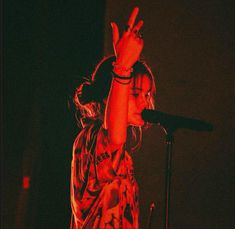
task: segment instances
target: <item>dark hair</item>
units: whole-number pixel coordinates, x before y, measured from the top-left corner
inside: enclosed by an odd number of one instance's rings
[[[84,105],[90,102],[102,102],[104,98],[106,98],[108,95],[112,79],[111,73],[112,71],[112,62],[115,61],[115,56],[111,56],[103,59],[99,62],[94,71],[92,74],[90,81],[88,81],[84,82],[81,89],[82,89],[81,94],[80,92],[78,96],[79,98],[79,102]]]
[[[90,78],[85,78],[85,81],[76,89],[73,100],[76,107],[79,112],[79,118],[81,122],[83,119],[82,126],[87,122],[83,120],[87,120],[91,119],[94,120],[100,117],[104,110],[104,105],[103,101],[108,95],[110,88],[112,80],[112,71],[113,67],[112,63],[116,60],[116,57],[112,55],[113,56],[108,56],[102,59],[98,64],[95,69]],[[150,69],[144,61],[137,61],[134,65],[132,74],[135,79],[139,75],[147,75],[150,79],[152,83],[151,96],[149,108],[154,108],[154,97],[156,89],[155,87],[154,78],[152,73]]]

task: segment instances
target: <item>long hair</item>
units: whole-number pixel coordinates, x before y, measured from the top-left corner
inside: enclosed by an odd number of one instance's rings
[[[116,59],[114,55],[105,57],[99,62],[91,76],[84,78],[84,82],[76,88],[73,99],[77,111],[76,113],[76,117],[79,127],[84,127],[89,124],[89,123],[98,119],[103,119],[103,115],[105,110],[105,106],[104,101],[108,96],[111,85],[112,79],[112,71],[113,67],[112,64]],[[155,84],[154,77],[151,70],[148,66],[144,61],[137,61],[134,65],[132,74],[134,81],[138,75],[147,75],[151,81],[151,87],[149,103],[147,109],[154,109],[155,105],[155,100],[156,88]],[[142,139],[142,128],[146,129],[150,126],[147,122],[143,127],[131,127],[132,131],[131,132],[133,142],[135,142],[134,146],[130,147],[134,150],[140,146]]]

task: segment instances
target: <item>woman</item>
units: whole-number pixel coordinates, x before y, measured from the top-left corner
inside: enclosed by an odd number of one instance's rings
[[[126,30],[119,40],[119,32],[116,23],[111,23],[113,34],[113,43],[115,56],[106,57],[99,63],[94,72],[90,81],[84,82],[81,86],[77,88],[74,98],[75,104],[80,114],[81,123],[83,128],[75,140],[73,148],[73,156],[71,170],[71,200],[72,212],[71,229],[89,228],[129,228],[131,229],[139,227],[138,220],[139,211],[138,200],[138,186],[134,177],[132,159],[129,153],[137,148],[141,142],[141,128],[146,126],[141,116],[141,112],[146,108],[153,109],[154,105],[155,84],[151,71],[145,63],[138,60],[144,45],[143,40],[139,33],[139,31],[143,24],[143,21],[139,21],[135,26],[135,20],[138,13],[138,8],[134,8],[128,21]],[[126,141],[132,139],[132,144]],[[130,138],[128,134],[131,127]]]

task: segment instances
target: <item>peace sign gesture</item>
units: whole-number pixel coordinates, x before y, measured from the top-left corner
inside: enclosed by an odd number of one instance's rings
[[[139,58],[144,45],[144,42],[139,32],[139,31],[143,24],[143,20],[141,20],[136,24],[135,25],[135,21],[139,11],[139,7],[135,7],[132,12],[128,20],[125,31],[124,32],[121,37],[120,39],[119,36],[119,30],[117,24],[113,22],[111,24],[112,28],[113,44],[114,52],[116,56],[116,64],[117,64],[128,69],[132,67],[133,65]]]

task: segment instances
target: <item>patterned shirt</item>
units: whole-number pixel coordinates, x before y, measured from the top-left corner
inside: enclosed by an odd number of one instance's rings
[[[125,144],[119,148],[114,150],[108,142],[107,131],[102,126],[101,121],[95,121],[93,124],[86,127],[82,130],[74,141],[73,150],[73,157],[71,165],[71,204],[72,210],[71,229],[101,229],[110,228],[137,229],[139,224],[138,223],[139,207],[138,202],[138,186],[134,177],[133,164],[131,156],[128,153],[125,148]],[[114,158],[118,152],[121,156],[115,172],[113,165]]]

